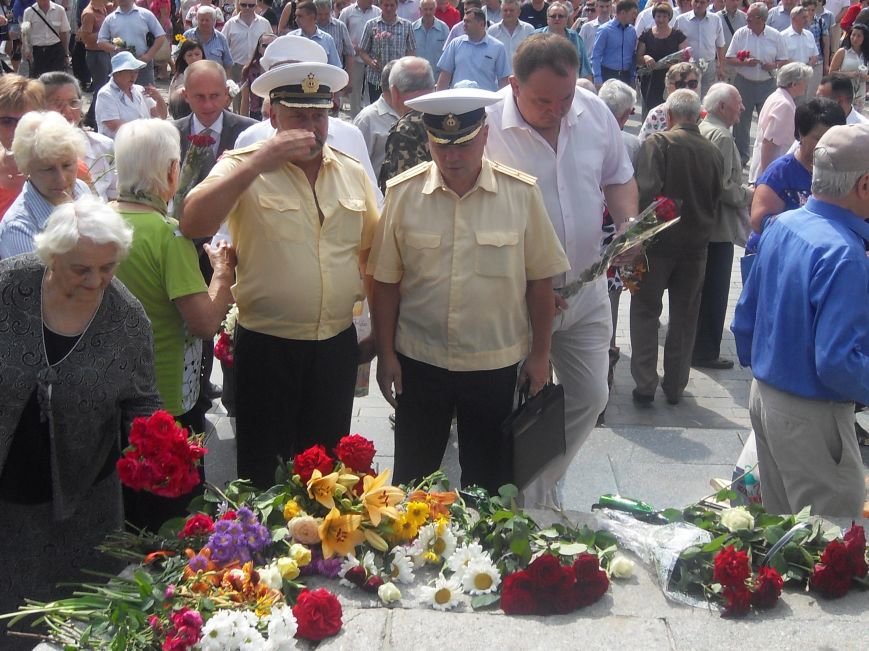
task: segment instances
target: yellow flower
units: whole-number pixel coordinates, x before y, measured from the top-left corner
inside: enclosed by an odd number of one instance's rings
[[[177,34],[175,37],[176,42],[180,45],[186,42],[187,38],[182,34]]]
[[[276,562],[278,571],[283,579],[289,580],[293,580],[299,576],[299,566],[294,559],[287,557],[279,557]]]
[[[428,518],[430,511],[429,507],[425,502],[413,501],[408,504],[406,511],[406,516],[414,525],[418,527],[424,524]]]
[[[371,522],[376,526],[380,523],[382,516],[386,516],[394,520],[400,516],[394,506],[402,501],[405,495],[403,491],[393,486],[385,484],[391,471],[387,469],[375,477],[366,474],[363,480],[363,492],[361,500],[368,513]]]
[[[319,469],[315,469],[312,474],[311,478],[307,484],[308,496],[315,500],[328,509],[335,509],[335,504],[333,498],[335,494],[337,481],[339,476],[337,472],[333,472],[328,475],[323,476]]]
[[[396,537],[401,541],[409,541],[414,539],[418,533],[418,527],[414,522],[410,520],[407,513],[401,513],[394,523],[394,532]]]
[[[342,556],[346,556],[365,540],[364,534],[359,528],[362,519],[361,515],[341,515],[337,508],[333,508],[321,524],[319,530],[324,558],[328,559],[337,553]]]
[[[286,502],[284,507],[283,514],[284,519],[288,522],[297,516],[302,514],[302,509],[298,503],[295,499],[291,499]]]
[[[365,540],[375,549],[382,552],[388,551],[389,547],[386,541],[376,531],[369,529],[364,529]]]
[[[306,566],[311,563],[312,557],[310,549],[302,545],[294,543],[289,547],[289,557],[295,561],[300,568]]]

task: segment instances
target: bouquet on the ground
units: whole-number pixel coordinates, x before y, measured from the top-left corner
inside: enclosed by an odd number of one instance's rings
[[[667,55],[656,61],[654,65],[650,66],[639,66],[636,73],[640,76],[649,75],[654,71],[667,69],[673,65],[678,63],[689,62],[693,62],[693,51],[691,47],[685,47],[671,54]]]
[[[129,437],[129,444],[116,464],[119,477],[123,484],[136,491],[146,491],[162,497],[174,498],[191,492],[200,482],[199,468],[201,460],[208,450],[202,446],[202,435],[190,435],[186,429],[177,423],[172,415],[161,410],[146,418],[142,417],[134,418]]]
[[[211,148],[217,142],[210,135],[202,134],[188,135],[189,146],[181,168],[179,183],[172,201],[171,216],[180,221],[180,218],[184,199],[190,191],[202,178],[205,165],[213,163],[213,153]]]
[[[214,357],[231,369],[234,365],[234,338],[238,315],[238,309],[237,304],[232,304],[229,309],[226,316],[222,322],[221,327],[214,344]]]

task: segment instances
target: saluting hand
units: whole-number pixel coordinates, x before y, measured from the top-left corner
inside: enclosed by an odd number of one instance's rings
[[[292,129],[279,132],[265,142],[261,148],[254,154],[251,160],[261,172],[268,172],[276,170],[288,162],[310,158],[313,149],[323,146],[316,138],[314,133],[308,130]]]

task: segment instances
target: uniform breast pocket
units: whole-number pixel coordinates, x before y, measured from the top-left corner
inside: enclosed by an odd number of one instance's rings
[[[356,244],[360,243],[362,236],[363,214],[365,210],[366,204],[364,199],[348,198],[338,198],[338,210],[335,216],[337,219],[337,235],[340,241]]]
[[[405,268],[415,270],[418,276],[432,278],[438,275],[438,263],[440,256],[441,234],[432,232],[412,231],[406,233],[404,238],[407,245],[406,258],[404,262]]]
[[[299,201],[291,197],[272,195],[261,195],[258,200],[262,220],[265,227],[267,237],[285,241],[300,242],[304,240],[305,225]]]
[[[476,251],[476,271],[483,276],[504,277],[511,275],[516,257],[516,247],[519,242],[519,233],[514,231],[480,231],[475,233],[477,246]]]

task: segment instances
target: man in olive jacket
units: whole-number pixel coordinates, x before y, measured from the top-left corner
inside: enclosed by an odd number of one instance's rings
[[[671,129],[654,134],[644,141],[638,153],[635,172],[642,206],[649,205],[659,194],[668,197],[680,205],[681,222],[657,236],[647,250],[648,269],[631,301],[630,316],[630,331],[632,351],[631,370],[636,386],[632,395],[635,403],[647,405],[653,401],[659,380],[669,404],[678,404],[688,381],[709,240],[718,218],[717,207],[722,192],[723,174],[723,159],[718,149],[702,136],[697,125],[701,106],[699,95],[690,90],[682,89],[670,94],[666,103]],[[657,375],[658,322],[662,309],[662,297],[665,290],[669,291],[669,322],[664,352],[664,376],[662,380]]]

